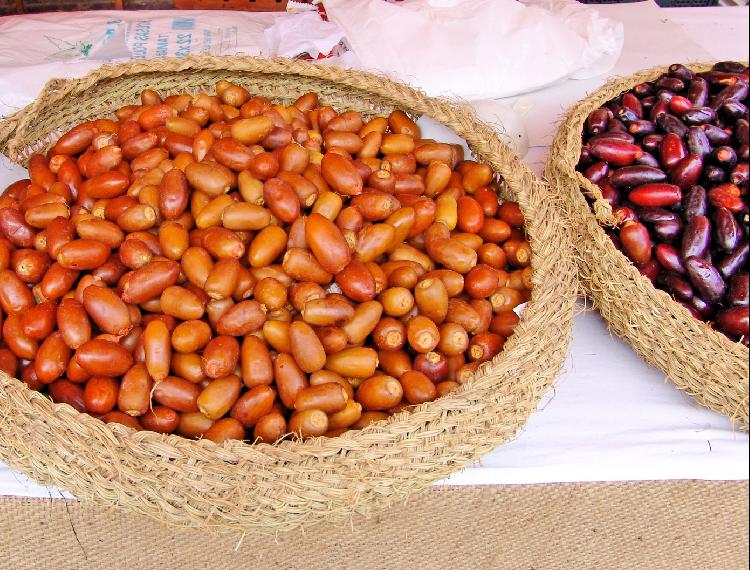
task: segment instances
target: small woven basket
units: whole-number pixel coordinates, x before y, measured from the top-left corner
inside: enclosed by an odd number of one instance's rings
[[[372,115],[400,108],[416,116],[426,114],[451,128],[504,179],[506,196],[517,200],[527,220],[526,227],[533,253],[534,289],[523,320],[496,359],[481,366],[475,379],[444,397],[361,430],[336,437],[253,445],[231,440],[220,445],[105,424],[66,405],[53,404],[45,395],[29,390],[25,384],[0,372],[0,459],[43,484],[55,484],[81,497],[148,515],[173,524],[229,530],[286,530],[325,520],[343,520],[355,512],[365,514],[407,496],[476,461],[483,454],[515,437],[551,385],[564,360],[571,331],[576,291],[575,271],[568,225],[563,220],[562,207],[488,126],[478,121],[468,108],[428,97],[415,90],[382,77],[297,61],[276,59],[195,57],[147,61],[104,67],[78,80],[52,80],[35,102],[0,123],[0,150],[20,164],[33,149],[47,149],[58,134],[77,122],[109,115],[121,105],[137,100],[145,86],[165,94],[212,89],[217,80],[226,79],[244,86],[252,92],[289,103],[305,92],[317,90],[323,103]]]
[[[625,338],[648,363],[662,370],[678,388],[685,391],[701,404],[737,421],[740,429],[748,430],[748,350],[740,343],[734,342],[695,318],[665,292],[655,288],[622,253],[616,249],[602,227],[613,225],[612,209],[602,197],[599,187],[575,170],[581,152],[584,123],[590,112],[638,84],[655,80],[664,72],[664,67],[657,67],[623,78],[613,79],[569,110],[554,140],[545,170],[545,176],[554,192],[566,203],[578,234],[573,239],[577,250],[579,279],[585,291],[615,333]],[[709,70],[710,64],[690,64],[693,71]],[[581,189],[596,197],[593,206],[588,205]]]

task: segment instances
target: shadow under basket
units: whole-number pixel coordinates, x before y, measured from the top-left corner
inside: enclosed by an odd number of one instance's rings
[[[425,114],[453,129],[504,180],[505,196],[517,200],[526,218],[526,228],[533,254],[533,292],[523,319],[497,358],[481,366],[474,379],[442,398],[363,429],[336,437],[282,442],[275,445],[228,441],[220,445],[107,424],[27,388],[25,384],[0,372],[0,459],[43,484],[57,485],[81,498],[139,513],[173,524],[231,531],[256,530],[288,530],[323,521],[344,521],[354,513],[366,514],[406,497],[469,465],[518,433],[553,382],[564,360],[570,336],[577,287],[568,225],[563,217],[563,207],[488,126],[480,122],[468,108],[428,97],[413,89],[378,76],[292,60],[209,56],[146,61],[103,67],[78,80],[52,80],[32,104],[0,122],[0,151],[22,164],[33,150],[45,151],[63,131],[78,122],[111,115],[119,106],[137,101],[144,87],[166,93],[212,91],[217,80],[225,79],[244,86],[252,93],[289,103],[308,91],[318,91],[324,104],[374,115],[400,108],[416,116]]]

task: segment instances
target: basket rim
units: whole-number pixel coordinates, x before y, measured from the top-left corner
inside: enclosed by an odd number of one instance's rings
[[[303,441],[284,441],[279,444],[250,445],[242,441],[227,441],[222,444],[145,431],[137,432],[123,426],[104,423],[65,404],[54,404],[45,395],[31,390],[21,381],[0,373],[0,397],[10,393],[23,398],[40,413],[64,417],[116,445],[147,443],[165,457],[186,453],[200,455],[200,461],[228,463],[247,461],[261,465],[283,462],[294,465],[306,461],[314,462],[324,469],[330,469],[336,457],[401,441],[452,414],[462,414],[474,403],[491,401],[498,387],[493,385],[493,376],[510,375],[519,365],[515,358],[522,358],[529,349],[522,342],[532,324],[551,316],[558,320],[563,336],[552,341],[554,349],[563,355],[552,354],[552,363],[545,366],[545,374],[556,377],[567,350],[577,290],[571,242],[554,246],[556,274],[543,281],[537,279],[522,322],[503,350],[493,361],[482,364],[474,379],[457,390],[433,402],[422,404],[362,430],[350,431],[334,438],[313,438]],[[65,98],[81,93],[103,80],[136,78],[140,75],[157,71],[168,75],[188,71],[228,71],[310,78],[331,83],[343,88],[372,93],[400,108],[433,116],[447,115],[472,126],[471,132],[457,132],[478,156],[489,154],[494,157],[487,161],[518,194],[519,205],[526,215],[534,194],[552,196],[548,189],[494,133],[492,128],[478,120],[474,112],[464,104],[431,98],[414,89],[376,74],[339,69],[328,65],[275,58],[192,56],[103,66],[79,79],[52,79],[34,102],[0,122],[0,151],[6,150],[33,120],[39,110]],[[548,208],[549,216],[528,222],[532,253],[540,262],[552,256],[534,234],[556,231],[568,236],[563,212]],[[431,467],[419,486],[423,487],[470,463],[482,454],[510,438],[493,442],[487,449],[474,449],[454,458],[446,457],[447,467],[440,473]],[[534,411],[540,397],[553,384],[539,382],[535,374],[534,380],[540,383],[517,397],[526,397]],[[45,479],[59,484],[59,477],[45,472]],[[76,484],[75,494],[91,495]],[[541,301],[546,297],[555,299],[554,307]],[[152,509],[142,508],[142,512],[153,514]],[[0,428],[4,420],[0,413]]]

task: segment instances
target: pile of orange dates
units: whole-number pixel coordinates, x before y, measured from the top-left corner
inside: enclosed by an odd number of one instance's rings
[[[308,93],[288,107],[221,80],[215,94],[173,95],[163,98],[151,89],[141,93],[141,104],[119,108],[115,118],[85,122],[65,133],[47,154],[29,159],[29,178],[10,185],[0,199],[0,305],[3,314],[0,368],[53,399],[112,423],[220,442],[229,439],[274,442],[286,437],[333,436],[383,419],[410,406],[435,400],[471,378],[478,365],[498,355],[519,320],[513,309],[528,299],[531,286],[531,252],[518,205],[500,200],[491,167],[463,158],[462,147],[421,138],[419,126],[403,111],[367,120],[358,113],[319,105],[317,94]]]

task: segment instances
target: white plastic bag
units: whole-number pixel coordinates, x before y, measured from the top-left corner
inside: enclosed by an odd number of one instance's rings
[[[264,46],[262,51],[263,55],[273,56],[296,57],[303,54],[308,54],[314,59],[327,56],[343,39],[343,32],[340,27],[335,24],[322,20],[316,11],[307,11],[305,12],[280,16],[275,23],[264,31]]]
[[[558,15],[569,28],[588,41],[581,60],[581,68],[570,75],[570,79],[587,79],[604,73],[614,67],[621,53],[624,41],[624,29],[623,25],[603,17],[594,9],[578,2],[567,0],[520,0],[523,4],[536,6],[550,11]]]
[[[557,1],[549,4],[550,9],[520,3],[515,0],[405,0],[397,4],[370,0],[325,0],[324,4],[330,20],[341,27],[349,44],[364,68],[380,70],[423,89],[429,94],[455,96],[471,100],[505,97],[535,90],[582,72],[592,64],[599,64],[598,73],[603,72],[601,61],[614,65],[622,49],[623,37],[621,24],[600,18],[591,8],[571,9],[571,2]]]

